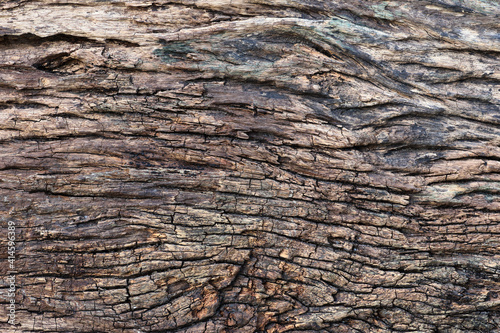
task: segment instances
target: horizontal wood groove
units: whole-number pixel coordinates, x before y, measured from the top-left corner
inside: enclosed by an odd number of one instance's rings
[[[9,326],[7,301],[0,298],[0,332],[237,332],[500,332],[500,49],[499,30],[500,4],[491,0],[345,1],[142,0],[112,1],[9,0],[0,4],[0,225],[6,236],[8,220],[17,223],[17,327]],[[0,272],[7,275],[7,252],[2,250]],[[7,237],[2,237],[0,249],[7,249]]]

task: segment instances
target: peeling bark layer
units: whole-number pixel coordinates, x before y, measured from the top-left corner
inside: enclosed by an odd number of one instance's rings
[[[259,0],[85,1],[41,0],[37,1],[4,1],[0,6],[0,219],[5,235],[8,220],[17,223],[17,329],[7,323],[7,302],[0,303],[1,332],[500,332],[500,284],[500,75],[499,2],[486,0],[371,1]],[[2,250],[2,274],[7,274],[6,251]],[[6,249],[6,236],[0,243]]]

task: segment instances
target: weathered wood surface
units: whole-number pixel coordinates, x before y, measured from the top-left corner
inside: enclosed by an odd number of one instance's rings
[[[494,0],[391,1],[243,0],[100,1],[21,0],[0,3],[0,221],[5,235],[8,220],[18,224],[16,330],[7,323],[6,303],[0,304],[1,332],[487,332],[500,332],[500,59],[500,4]],[[2,275],[6,272],[6,237],[2,236]]]

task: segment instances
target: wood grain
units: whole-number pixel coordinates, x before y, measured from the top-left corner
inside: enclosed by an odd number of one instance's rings
[[[0,299],[0,331],[14,332],[500,332],[500,40],[500,3],[487,0],[366,1],[272,0],[71,1],[57,0],[16,1],[0,3],[0,220],[5,236],[8,220],[17,223],[17,327],[7,324],[7,302]],[[2,277],[7,273],[6,251],[2,250]],[[6,236],[0,239],[1,248],[6,249]]]

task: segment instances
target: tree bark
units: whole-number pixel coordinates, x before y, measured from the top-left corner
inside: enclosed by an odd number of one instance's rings
[[[500,75],[499,2],[488,0],[364,1],[276,0],[202,0],[114,1],[17,0],[0,3],[0,198],[2,298],[0,304],[0,331],[11,332],[500,332]],[[15,276],[15,325],[9,324],[8,278]],[[8,260],[8,231],[15,229],[14,274]]]

